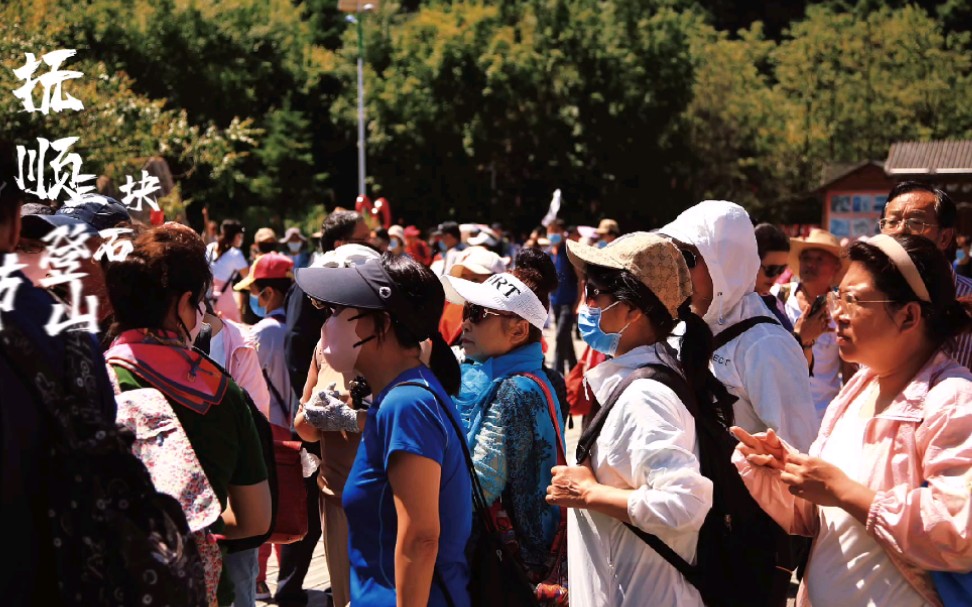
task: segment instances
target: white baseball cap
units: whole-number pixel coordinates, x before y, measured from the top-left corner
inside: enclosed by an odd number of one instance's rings
[[[548,315],[547,309],[532,290],[520,280],[511,274],[503,272],[490,277],[482,284],[451,276],[441,277],[447,301],[457,304],[474,303],[489,309],[510,312],[526,320],[532,325],[542,330]]]
[[[467,241],[469,245],[477,246],[481,245],[494,246],[498,243],[499,239],[498,235],[489,226],[479,226],[479,233],[473,236],[469,237]]]
[[[476,274],[497,274],[506,271],[506,264],[498,254],[480,246],[473,246],[462,251],[457,255],[456,260],[450,269],[450,274],[455,276],[461,272],[461,268],[465,268]]]
[[[356,243],[349,243],[327,252],[320,256],[313,265],[313,267],[350,267],[362,264],[371,259],[377,259],[381,256],[377,251],[367,246]]]

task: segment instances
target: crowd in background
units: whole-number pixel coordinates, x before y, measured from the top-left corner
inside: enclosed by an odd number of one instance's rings
[[[957,210],[947,194],[925,183],[905,182],[893,188],[874,236],[847,244],[822,229],[793,239],[729,201],[701,201],[655,232],[625,232],[610,218],[588,228],[554,218],[519,242],[499,224],[373,227],[356,211],[332,210],[316,235],[259,227],[250,242],[244,225],[230,218],[201,235],[182,224],[137,225],[118,201],[95,194],[61,208],[0,196],[0,252],[19,265],[5,275],[20,283],[2,298],[3,512],[20,558],[2,574],[9,604],[145,604],[179,590],[186,605],[306,605],[304,582],[315,547],[323,541],[334,605],[783,605],[792,572],[800,577],[799,605],[950,605],[972,566],[972,329],[969,239],[956,234]],[[189,544],[164,560],[175,586],[98,576],[103,563],[158,576],[158,564],[133,563],[129,554],[150,550],[137,533],[106,534],[112,520],[155,529],[156,510],[132,515],[130,499],[111,495],[90,502],[106,518],[101,537],[70,522],[78,504],[63,495],[61,458],[74,453],[79,462],[100,462],[80,484],[139,487],[138,505],[157,493],[174,497],[167,514]],[[45,331],[52,313],[95,309],[94,331]],[[56,280],[53,238],[75,236],[74,285]],[[579,417],[582,427],[577,453],[566,453],[565,430]],[[129,472],[103,463],[135,454],[147,473]],[[274,595],[267,584],[267,561],[273,549],[280,566]],[[91,568],[65,569],[65,553],[88,559]],[[290,520],[301,529],[281,539]]]

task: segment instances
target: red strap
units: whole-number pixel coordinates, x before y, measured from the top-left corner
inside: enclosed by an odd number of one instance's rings
[[[563,442],[563,436],[561,432],[559,418],[554,403],[552,395],[545,381],[544,381],[537,376],[531,373],[520,373],[519,375],[529,378],[536,382],[541,388],[545,396],[548,408],[548,413],[552,422],[556,432],[558,452],[558,465],[566,466],[565,448]]]

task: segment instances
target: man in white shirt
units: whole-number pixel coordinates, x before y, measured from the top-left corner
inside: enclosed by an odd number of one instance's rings
[[[801,338],[802,347],[811,354],[812,375],[810,381],[811,392],[818,419],[822,421],[825,411],[842,386],[856,371],[855,365],[844,363],[840,356],[836,339],[836,325],[829,315],[825,299],[819,307],[813,304],[821,297],[825,298],[830,291],[838,285],[849,265],[849,260],[836,236],[824,230],[814,228],[806,238],[791,238],[790,266],[796,270],[797,282],[774,286],[770,292],[783,303],[784,312],[793,324],[796,332]]]

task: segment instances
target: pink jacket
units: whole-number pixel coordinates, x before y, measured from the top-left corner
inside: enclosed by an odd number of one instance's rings
[[[932,605],[942,605],[927,571],[972,571],[972,372],[941,352],[933,356],[901,394],[882,412],[866,422],[863,455],[866,469],[872,471],[865,484],[877,492],[868,515],[866,529],[885,549],[890,559],[909,583]],[[815,505],[789,493],[776,471],[750,465],[737,450],[732,458],[750,492],[767,513],[792,534],[812,537],[817,533],[819,521]],[[819,434],[809,450],[809,456],[819,456],[837,421],[847,408],[875,379],[874,373],[864,368],[847,383],[827,409]],[[802,590],[799,604],[806,604],[806,593]]]
[[[222,332],[227,372],[239,386],[247,392],[260,412],[269,419],[270,395],[266,382],[263,376],[257,352],[247,339],[248,331],[246,327],[223,318],[223,328]]]

